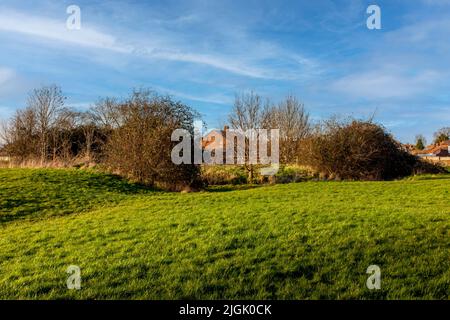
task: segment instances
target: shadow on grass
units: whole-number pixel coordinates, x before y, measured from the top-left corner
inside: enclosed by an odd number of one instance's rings
[[[63,184],[71,187],[78,186],[98,190],[129,194],[133,194],[158,191],[156,188],[133,182],[130,181],[118,175],[85,171],[75,171],[59,172],[53,171],[49,172],[43,171],[33,173],[30,177],[30,181],[34,183],[55,184],[53,185]]]
[[[0,173],[3,187],[0,191],[0,224],[20,219],[39,219],[51,216],[59,216],[91,210],[100,207],[115,205],[129,196],[138,195],[152,194],[161,190],[137,183],[131,182],[117,175],[77,170],[50,170],[40,169],[38,170],[25,170],[5,171]]]
[[[439,174],[425,174],[407,177],[402,180],[405,180],[415,181],[432,180],[450,180],[450,174],[446,173],[443,173]]]

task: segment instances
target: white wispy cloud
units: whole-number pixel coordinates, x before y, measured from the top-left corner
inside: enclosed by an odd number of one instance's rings
[[[2,99],[6,98],[6,97],[15,95],[15,94],[24,92],[28,87],[29,83],[21,78],[18,73],[14,70],[8,67],[0,66],[0,103],[3,103]]]
[[[392,72],[388,70],[381,70],[368,72],[352,74],[339,79],[331,84],[331,89],[335,91],[349,95],[358,98],[375,99],[398,98],[412,97],[423,93],[432,88],[441,78],[437,72],[431,70],[415,75],[403,74]]]
[[[66,28],[65,20],[56,20],[48,18],[37,17],[30,15],[8,10],[2,10],[0,13],[0,31],[18,33],[31,36],[38,37],[50,40],[77,45],[88,47],[112,50],[120,52],[127,52],[126,48],[119,45],[113,36],[99,31],[93,28],[86,27],[79,30],[70,30]]]
[[[166,36],[174,36],[168,34],[150,35],[152,45],[148,46],[145,42],[123,40],[115,35],[102,31],[97,27],[83,23],[81,30],[70,30],[66,28],[64,19],[57,20],[46,17],[40,17],[20,12],[9,10],[1,10],[0,15],[0,32],[17,33],[32,37],[53,41],[53,45],[62,44],[74,45],[88,48],[108,50],[113,52],[144,57],[148,59],[181,62],[202,65],[225,71],[237,75],[254,78],[271,79],[287,79],[292,78],[293,74],[283,73],[266,66],[260,66],[252,60],[266,58],[265,51],[261,49],[262,57],[251,56],[243,59],[240,51],[238,55],[222,55],[215,52],[197,52],[183,46],[177,46],[178,39],[162,39]],[[299,66],[309,67],[312,65],[311,61],[298,55],[291,56],[279,50],[280,58],[290,59]],[[139,35],[134,34],[122,36],[122,38],[136,39]]]
[[[152,85],[151,88],[159,92],[173,96],[179,99],[187,99],[187,100],[203,102],[222,105],[230,105],[233,101],[233,97],[222,94],[197,94],[195,95],[182,92],[177,90],[169,89],[164,87]]]
[[[0,88],[4,86],[14,78],[15,78],[16,75],[14,71],[8,68],[0,67]]]
[[[352,61],[351,69],[329,84],[332,91],[345,94],[350,97],[372,99],[411,99],[421,96],[436,96],[436,92],[441,90],[445,91],[450,88],[448,80],[450,76],[449,68],[450,62],[447,57],[450,53],[450,46],[447,40],[450,35],[450,23],[446,17],[437,16],[432,19],[423,18],[419,21],[412,21],[409,16],[405,26],[385,33],[371,48],[363,60]]]

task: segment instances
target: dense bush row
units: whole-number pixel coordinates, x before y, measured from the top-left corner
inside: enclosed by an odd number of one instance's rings
[[[302,163],[314,169],[324,177],[335,179],[374,180],[388,180],[402,177],[417,173],[436,173],[441,172],[442,168],[425,162],[403,150],[400,144],[381,126],[368,121],[341,121],[331,120],[324,123],[316,132],[306,139],[302,145]]]
[[[161,96],[148,90],[136,90],[126,99],[105,98],[99,101],[87,111],[81,112],[66,107],[65,99],[59,87],[51,86],[35,90],[31,93],[26,108],[19,110],[2,128],[1,137],[4,142],[3,152],[11,156],[15,164],[76,166],[97,165],[141,183],[173,190],[179,190],[188,187],[197,189],[204,184],[284,183],[302,181],[314,176],[329,179],[378,180],[394,179],[417,173],[434,173],[443,171],[439,167],[424,162],[404,151],[399,143],[381,126],[369,121],[343,121],[329,120],[315,126],[311,125],[308,114],[295,97],[289,96],[280,103],[274,104],[253,93],[237,96],[228,120],[232,128],[245,131],[249,129],[280,129],[280,169],[276,175],[268,178],[258,174],[260,166],[249,163],[248,143],[246,139],[245,163],[241,166],[205,167],[190,164],[176,165],[171,161],[171,152],[175,144],[170,138],[174,129],[184,129],[194,135],[194,120],[199,116],[193,109],[166,96]]]
[[[171,140],[171,132],[176,129],[185,129],[192,133],[194,118],[198,115],[191,108],[172,99],[147,90],[134,91],[128,98],[121,100],[108,98],[100,101],[87,112],[78,112],[65,106],[65,99],[58,87],[52,86],[36,90],[31,94],[26,108],[18,111],[3,128],[2,137],[5,142],[4,151],[13,158],[15,164],[28,164],[43,166],[65,166],[99,164],[109,170],[141,183],[176,190],[189,186],[199,186],[199,167],[194,165],[185,165],[179,166],[172,163],[170,156],[174,144]]]

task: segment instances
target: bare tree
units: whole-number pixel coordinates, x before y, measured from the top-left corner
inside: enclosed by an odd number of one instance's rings
[[[28,101],[28,107],[35,113],[37,125],[37,129],[39,140],[39,152],[41,164],[44,164],[48,157],[49,139],[50,130],[55,124],[58,118],[58,114],[63,108],[65,99],[60,88],[55,85],[44,87],[35,90],[30,95]]]
[[[36,115],[30,107],[22,110],[17,110],[13,117],[6,123],[4,125],[2,134],[5,144],[6,151],[20,162],[36,155],[37,151],[36,144],[37,146],[37,126]]]
[[[171,159],[171,153],[175,143],[171,141],[172,132],[177,129],[187,129],[193,136],[194,130],[194,119],[197,115],[192,109],[182,103],[173,101],[170,97],[164,97],[147,90],[139,90],[132,93],[131,97],[120,103],[114,105],[112,112],[118,116],[117,127],[112,130],[106,146],[107,163],[111,169],[140,182],[151,185],[158,185],[165,188],[174,189],[187,186],[193,186],[198,182],[199,170],[198,166],[187,164],[175,165]]]
[[[446,127],[439,129],[434,135],[434,142],[435,144],[439,144],[442,142],[450,139],[450,127]]]
[[[70,163],[74,156],[72,152],[72,137],[77,127],[77,113],[67,108],[63,108],[58,113],[54,124],[50,130],[52,137],[52,141],[53,159],[54,163],[57,159],[57,158],[61,158],[66,164]]]
[[[91,107],[89,112],[98,126],[102,127],[108,130],[119,127],[123,122],[120,111],[119,104],[118,100],[114,98],[105,98],[98,101]]]
[[[1,119],[0,122],[0,148],[2,148],[6,146],[7,145],[11,144],[12,140],[12,135],[11,120],[3,119]]]
[[[311,133],[311,126],[309,120],[309,115],[305,109],[303,104],[299,102],[297,98],[292,95],[288,95],[282,102],[277,105],[265,109],[263,119],[265,128],[280,129],[280,135],[281,139],[280,144],[280,159],[282,163],[298,163],[299,146],[302,140],[306,138]]]
[[[260,128],[262,123],[262,110],[263,106],[261,97],[253,92],[245,93],[240,95],[236,95],[234,105],[231,113],[228,118],[230,124],[232,128],[236,129],[240,129],[244,131],[249,129],[253,129]]]
[[[233,129],[240,130],[243,134],[249,130],[258,129],[262,128],[266,121],[264,121],[264,107],[263,102],[261,97],[253,92],[236,95],[234,105],[232,110],[228,117],[228,121]],[[244,166],[247,172],[249,183],[253,182],[255,167],[249,160],[249,156],[248,137],[245,137],[245,145]],[[268,102],[266,104],[267,107]]]

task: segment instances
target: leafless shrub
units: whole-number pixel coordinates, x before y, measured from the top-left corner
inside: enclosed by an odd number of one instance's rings
[[[179,190],[187,186],[196,186],[199,182],[199,170],[198,166],[186,164],[182,165],[174,165],[171,160],[171,151],[174,145],[171,139],[172,132],[176,129],[186,129],[193,135],[194,130],[193,125],[196,114],[192,109],[181,103],[173,101],[170,97],[163,97],[146,90],[140,90],[132,93],[131,97],[122,102],[111,105],[111,110],[121,120],[116,122],[106,146],[106,163],[112,169],[141,183],[159,186],[166,189]]]
[[[229,122],[232,128],[240,130],[245,133],[248,130],[264,128],[264,124],[268,124],[264,119],[265,114],[263,110],[269,108],[263,106],[263,102],[261,97],[253,92],[235,95],[235,101],[231,112],[228,117]],[[248,176],[248,182],[253,182],[255,175],[255,165],[249,161],[250,156],[249,154],[248,139],[246,136],[245,141],[244,168],[246,169]]]
[[[280,129],[280,162],[284,164],[296,164],[299,160],[299,148],[302,141],[310,134],[311,128],[309,119],[309,115],[305,109],[303,104],[299,102],[296,96],[288,95],[283,101],[276,105],[265,108],[263,116],[263,127],[265,128]]]
[[[324,177],[335,179],[370,180],[388,180],[410,175],[416,172],[440,172],[438,167],[424,163],[416,157],[402,150],[400,144],[382,127],[369,121],[360,121],[356,120],[344,121],[330,120],[322,124],[320,128],[316,128],[316,133],[306,140],[302,148],[302,162],[315,170]]]
[[[50,134],[51,129],[54,128],[59,120],[59,114],[64,108],[65,98],[62,93],[61,88],[55,85],[44,87],[33,90],[28,99],[28,110],[34,114],[36,125],[36,129],[39,142],[39,154],[42,165],[48,160],[49,151],[51,138]]]
[[[39,139],[37,127],[37,118],[34,110],[30,108],[28,108],[21,110],[17,110],[12,118],[3,123],[2,138],[5,144],[4,151],[10,156],[15,158],[19,163],[35,157],[39,152],[38,143],[39,145]]]
[[[279,103],[274,105],[268,100],[264,100],[257,94],[251,92],[236,96],[233,108],[228,118],[230,124],[233,129],[239,129],[244,132],[250,129],[280,129],[279,151],[281,164],[294,164],[299,162],[299,148],[301,143],[309,134],[311,130],[309,119],[309,115],[306,111],[303,104],[300,103],[297,98],[291,95],[287,96],[284,100]],[[249,155],[248,140],[247,138],[245,152],[245,162],[244,166],[248,174],[248,181],[254,182],[256,177],[255,166],[249,163]]]
[[[440,144],[440,143],[450,139],[450,127],[444,127],[435,132],[434,135],[434,143],[436,144]]]

